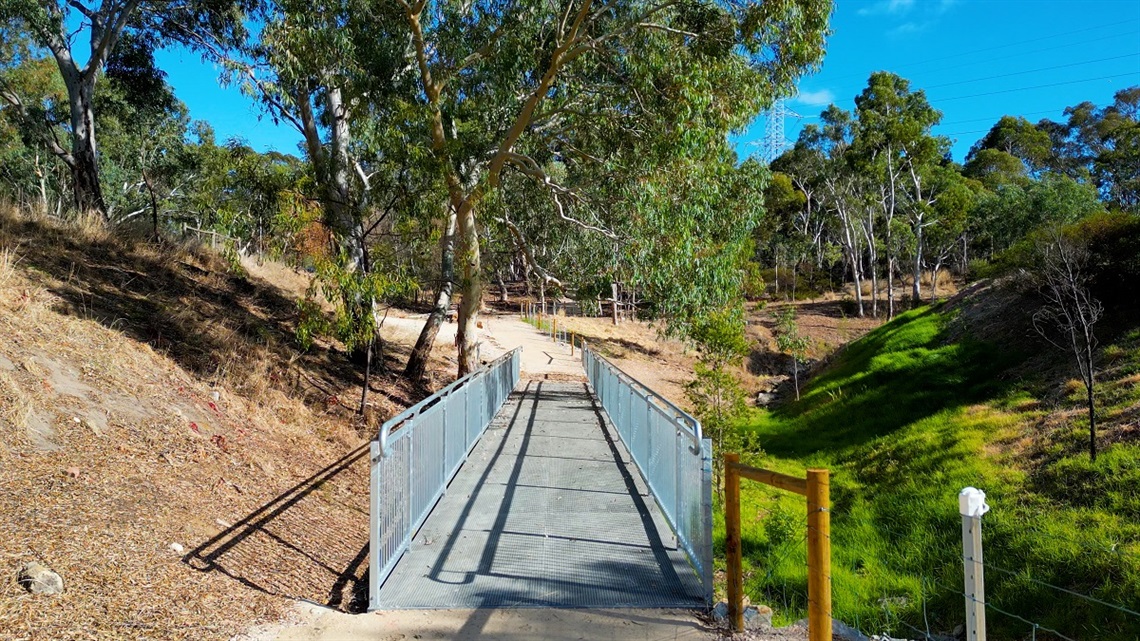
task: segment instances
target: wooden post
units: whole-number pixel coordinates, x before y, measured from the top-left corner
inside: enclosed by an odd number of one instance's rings
[[[739,453],[724,453],[726,547],[726,573],[728,616],[734,630],[741,632],[744,628],[742,562],[742,556],[740,527],[740,477],[736,466],[739,464]]]
[[[570,334],[570,354],[572,358],[574,356],[575,338],[573,331]]]
[[[808,469],[807,475],[808,541],[808,641],[832,641],[831,603],[831,585],[829,477],[828,469]]]
[[[557,326],[558,322],[557,320],[557,316],[552,316],[552,328],[551,332],[552,342],[557,342]]]

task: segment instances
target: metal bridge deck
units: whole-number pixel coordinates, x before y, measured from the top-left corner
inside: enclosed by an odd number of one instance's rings
[[[703,605],[701,582],[683,555],[624,447],[583,383],[531,381],[508,401],[471,454],[379,592],[381,609],[520,607],[697,607]]]

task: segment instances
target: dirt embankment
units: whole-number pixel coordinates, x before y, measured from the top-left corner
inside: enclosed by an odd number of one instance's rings
[[[377,422],[428,393],[381,371],[373,383],[374,413],[367,423],[353,413],[363,379],[334,346],[323,342],[302,353],[293,338],[297,306],[292,292],[258,279],[236,277],[216,256],[184,247],[123,240],[95,226],[80,230],[0,212],[0,513],[0,638],[225,639],[258,621],[273,620],[297,597],[345,609],[359,608],[363,596],[368,529],[366,440]],[[58,598],[28,594],[15,580],[21,565],[36,560],[61,574],[66,589]],[[387,366],[396,370],[407,347],[395,342]],[[441,379],[450,368],[442,356],[432,364]]]

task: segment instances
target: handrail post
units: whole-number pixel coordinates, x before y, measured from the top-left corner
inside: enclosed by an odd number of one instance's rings
[[[741,632],[744,628],[742,569],[742,556],[740,526],[740,477],[736,466],[739,464],[739,453],[724,453],[726,545],[726,573],[728,616],[734,630]]]
[[[832,641],[831,600],[829,473],[827,469],[808,469],[807,475],[808,539],[808,612],[809,616],[808,631],[809,641]]]

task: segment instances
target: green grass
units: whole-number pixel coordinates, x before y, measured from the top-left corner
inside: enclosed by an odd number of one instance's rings
[[[835,616],[868,632],[921,636],[909,627],[948,634],[963,619],[961,529],[956,494],[967,485],[983,488],[993,509],[984,519],[986,561],[1013,574],[987,570],[987,596],[990,604],[1075,638],[1140,639],[1140,619],[1074,597],[1030,580],[1046,582],[1137,610],[1140,603],[1140,448],[1135,440],[1109,445],[1094,465],[1082,449],[1088,424],[1075,412],[1071,427],[1049,435],[1047,448],[1024,438],[1046,415],[1033,395],[1048,387],[1041,381],[1017,381],[1007,373],[1028,355],[968,339],[948,341],[946,329],[954,313],[935,306],[908,312],[850,345],[831,367],[809,385],[801,400],[774,411],[756,410],[741,428],[762,450],[744,456],[748,463],[797,475],[814,465],[832,469],[833,607]],[[784,622],[802,617],[806,609],[805,512],[802,498],[746,482],[742,502],[746,587],[753,600],[770,603]],[[1139,331],[1115,345],[1114,363],[1099,390],[1102,419],[1125,416],[1140,404],[1140,384],[1127,379],[1140,371]],[[990,610],[990,639],[1030,639],[1032,626]],[[723,541],[723,521],[718,515],[717,541]],[[1039,629],[1037,639],[1051,638]]]

